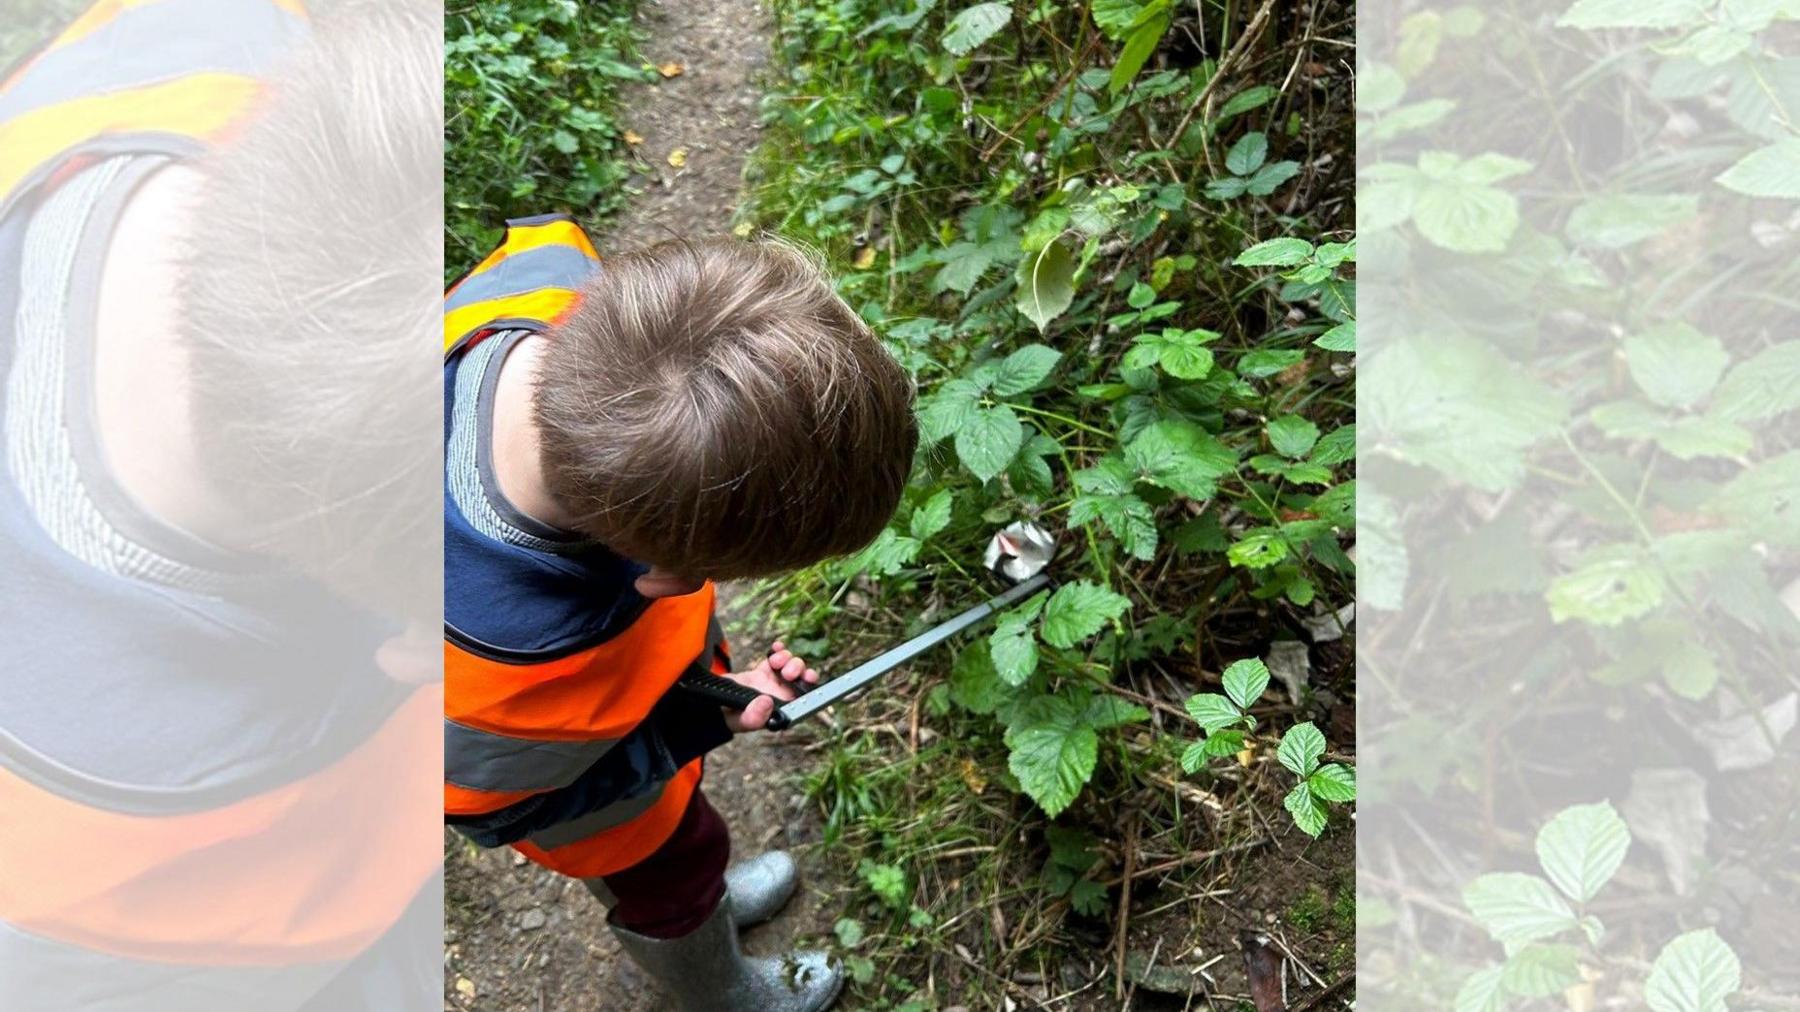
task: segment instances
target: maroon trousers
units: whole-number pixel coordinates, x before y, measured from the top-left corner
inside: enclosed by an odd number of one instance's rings
[[[650,938],[669,939],[683,937],[698,929],[716,910],[726,891],[724,874],[728,864],[730,841],[726,823],[697,788],[681,821],[669,839],[647,859],[623,871],[600,879],[613,900],[609,920],[616,926]]]

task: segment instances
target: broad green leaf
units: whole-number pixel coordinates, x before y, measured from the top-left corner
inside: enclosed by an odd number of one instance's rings
[[[1507,991],[1517,996],[1529,998],[1545,998],[1557,995],[1582,980],[1575,947],[1564,944],[1534,944],[1525,947],[1512,955],[1503,967],[1502,982]]]
[[[1093,773],[1097,757],[1098,735],[1065,700],[1049,699],[1052,705],[1034,709],[1025,723],[1008,730],[1006,739],[1011,751],[1008,765],[1023,791],[1053,818],[1067,808]]]
[[[1102,694],[1094,697],[1083,713],[1083,721],[1098,731],[1150,719],[1150,713],[1147,709],[1117,696]]]
[[[1261,697],[1269,682],[1270,674],[1262,659],[1246,658],[1237,661],[1228,666],[1222,674],[1222,684],[1228,697],[1241,709],[1246,710]]]
[[[1264,378],[1277,375],[1305,360],[1305,353],[1301,350],[1261,348],[1246,353],[1238,360],[1237,371],[1243,376],[1249,378]]]
[[[1314,796],[1306,783],[1302,782],[1295,785],[1284,798],[1284,805],[1299,828],[1310,836],[1317,838],[1328,823],[1329,813],[1325,805]]]
[[[1313,447],[1310,458],[1311,462],[1327,467],[1334,467],[1355,459],[1356,449],[1356,424],[1352,423],[1334,430],[1320,439]]]
[[[1738,991],[1741,985],[1741,969],[1738,957],[1712,928],[1681,934],[1664,947],[1653,964],[1645,988],[1645,1001],[1653,1012],[1726,1012],[1726,998]]]
[[[1655,236],[1675,225],[1693,218],[1698,212],[1698,197],[1693,195],[1607,194],[1585,200],[1571,215],[1565,229],[1569,239],[1579,245],[1599,249],[1618,249]]]
[[[1246,180],[1246,191],[1253,195],[1267,196],[1275,192],[1278,187],[1299,173],[1301,164],[1290,159],[1265,165]]]
[[[1169,8],[1170,0],[1094,0],[1090,12],[1095,24],[1110,40],[1123,41],[1134,30]]]
[[[1707,508],[1737,525],[1753,536],[1785,545],[1800,547],[1800,524],[1795,523],[1796,510],[1800,510],[1800,451],[1791,451],[1756,463],[1722,485],[1706,503]]]
[[[1320,731],[1309,721],[1294,725],[1284,734],[1277,752],[1277,758],[1283,766],[1303,780],[1310,776],[1318,766],[1318,761],[1326,749],[1326,740]]]
[[[1184,706],[1190,716],[1204,728],[1209,735],[1218,733],[1222,729],[1238,723],[1244,716],[1228,697],[1215,693],[1203,693],[1191,696],[1186,700]]]
[[[892,528],[884,528],[876,539],[849,560],[847,566],[851,572],[865,572],[877,576],[893,575],[915,560],[922,546],[915,538],[897,534]]]
[[[1315,339],[1314,345],[1328,351],[1353,353],[1356,349],[1356,322],[1352,320],[1333,327]]]
[[[942,39],[945,49],[957,56],[965,55],[988,40],[1010,21],[1012,13],[1011,3],[989,2],[977,4],[963,10],[950,22]]]
[[[1800,341],[1791,339],[1767,348],[1734,366],[1714,389],[1709,414],[1731,421],[1742,422],[1770,418],[1800,408]]]
[[[1265,528],[1250,532],[1231,545],[1227,552],[1227,558],[1232,564],[1253,569],[1261,569],[1272,566],[1289,556],[1288,544],[1275,529]]]
[[[969,470],[983,481],[990,480],[1004,470],[1013,459],[1025,440],[1025,429],[1013,411],[1005,405],[978,409],[954,435],[958,456]]]
[[[979,640],[964,647],[958,655],[950,677],[950,696],[957,704],[974,713],[992,714],[1007,694],[1007,689],[1000,680],[992,658],[990,644]]]
[[[1006,397],[1024,393],[1037,387],[1047,379],[1061,358],[1061,353],[1043,344],[1030,344],[1013,352],[1000,362],[992,390],[996,395]]]
[[[1497,965],[1490,965],[1470,975],[1458,990],[1453,1003],[1453,1012],[1503,1012],[1507,1008],[1506,995],[1501,981],[1503,968]]]
[[[1536,852],[1541,866],[1551,882],[1567,896],[1578,903],[1590,902],[1618,869],[1630,845],[1630,835],[1624,821],[1608,802],[1566,807],[1541,828],[1536,838]]]
[[[1067,248],[1060,242],[1053,242],[1020,262],[1016,303],[1020,311],[1035,324],[1040,332],[1046,329],[1050,321],[1065,312],[1073,301],[1076,265]]]
[[[1003,622],[990,634],[989,647],[995,672],[1002,681],[1011,686],[1023,685],[1036,670],[1039,662],[1036,638],[1030,625],[1026,623]]]
[[[1316,424],[1297,415],[1287,415],[1271,420],[1265,428],[1272,447],[1279,453],[1291,459],[1304,458],[1312,449],[1320,434]]]
[[[1188,774],[1193,774],[1203,767],[1207,758],[1206,744],[1209,739],[1192,742],[1184,749],[1181,759],[1181,765],[1184,772]]]
[[[914,512],[910,522],[910,533],[914,538],[923,541],[943,530],[950,522],[953,503],[953,493],[947,488],[936,493]]]
[[[1498,252],[1505,248],[1519,224],[1517,201],[1511,194],[1490,186],[1469,184],[1458,181],[1428,182],[1417,192],[1412,209],[1412,218],[1420,233],[1433,244],[1452,251],[1469,253]]]
[[[1333,763],[1324,765],[1307,778],[1307,782],[1314,795],[1323,801],[1340,803],[1354,801],[1356,797],[1356,786],[1354,770],[1341,764]]]
[[[1784,139],[1751,152],[1716,178],[1719,184],[1737,192],[1756,197],[1800,200],[1800,139]]]
[[[1070,505],[1069,521],[1072,526],[1083,526],[1099,518],[1133,557],[1148,560],[1152,558],[1159,539],[1153,509],[1133,492],[1134,476],[1125,460],[1109,455],[1093,467],[1076,472],[1072,479],[1080,493]]]
[[[1644,554],[1629,546],[1613,546],[1590,553],[1581,567],[1552,580],[1544,595],[1554,622],[1578,619],[1598,626],[1615,626],[1629,619],[1645,614],[1660,605],[1664,599],[1665,583],[1660,572]]]
[[[1129,599],[1091,582],[1085,580],[1066,584],[1058,588],[1045,605],[1042,624],[1042,635],[1045,642],[1060,648],[1067,648],[1096,634],[1109,622],[1120,618],[1132,605]]]
[[[1267,104],[1280,94],[1279,89],[1269,85],[1255,85],[1235,94],[1221,106],[1217,118],[1217,122],[1222,122],[1232,117]]]
[[[1302,239],[1291,237],[1280,237],[1258,243],[1247,249],[1235,259],[1235,263],[1240,266],[1273,266],[1292,267],[1304,262],[1314,253],[1312,244]]]
[[[1266,159],[1268,145],[1267,136],[1260,132],[1253,131],[1244,135],[1227,153],[1225,163],[1228,170],[1239,176],[1246,176],[1260,168]]]
[[[961,431],[980,410],[981,388],[969,380],[959,378],[949,380],[921,399],[918,409],[918,419],[921,437],[927,443],[933,443]]]
[[[1680,408],[1691,406],[1714,387],[1728,362],[1728,356],[1718,339],[1703,334],[1688,324],[1676,320],[1628,337],[1623,342],[1628,366],[1636,383],[1653,401],[1666,406]]]
[[[1109,93],[1116,95],[1126,90],[1142,69],[1145,63],[1153,53],[1171,23],[1171,17],[1166,13],[1153,17],[1135,29],[1128,38],[1109,76]]]
[[[1145,368],[1155,364],[1168,374],[1178,379],[1199,380],[1209,375],[1213,366],[1213,355],[1206,343],[1217,338],[1217,334],[1209,331],[1168,328],[1159,334],[1145,333],[1136,338],[1133,347],[1126,355],[1125,364],[1128,368]]]
[[[1238,729],[1226,729],[1211,733],[1205,738],[1202,744],[1204,754],[1208,757],[1221,757],[1234,755],[1242,751],[1245,745],[1246,732]]]
[[[1471,882],[1463,889],[1464,904],[1489,933],[1500,943],[1513,946],[1554,936],[1575,927],[1577,922],[1567,902],[1548,882],[1534,875],[1512,872],[1484,874]]]
[[[1577,0],[1557,22],[1558,26],[1582,29],[1628,28],[1675,28],[1699,24],[1711,4],[1709,0]]]
[[[1398,105],[1406,91],[1406,79],[1391,65],[1370,59],[1357,69],[1355,82],[1356,90],[1356,105],[1358,112],[1364,115],[1386,111]]]
[[[1235,451],[1194,423],[1178,420],[1165,420],[1148,425],[1128,443],[1125,450],[1125,461],[1138,477],[1196,500],[1209,499],[1216,493],[1216,480],[1233,472],[1237,464]]]
[[[1404,19],[1399,26],[1399,41],[1395,51],[1396,64],[1401,74],[1410,79],[1416,78],[1435,58],[1442,36],[1442,17],[1437,11],[1425,10],[1413,13]]]

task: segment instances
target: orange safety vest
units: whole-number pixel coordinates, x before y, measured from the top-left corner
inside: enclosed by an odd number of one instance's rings
[[[683,673],[696,666],[720,672],[713,585],[693,594],[653,600],[621,630],[550,653],[523,654],[480,641],[458,626],[455,614],[446,614],[445,812],[455,817],[490,814],[571,783],[645,719]],[[599,269],[600,259],[584,230],[566,215],[548,215],[509,222],[503,244],[447,292],[443,327],[447,364],[482,339],[502,330],[546,331],[578,302],[580,286]],[[653,790],[554,825],[512,845],[536,862],[573,877],[590,878],[619,872],[644,860],[673,834],[701,777],[702,761],[694,759]],[[447,582],[459,575],[447,567]]]
[[[360,954],[395,924],[442,864],[431,785],[439,760],[436,716],[442,687],[430,686],[407,695],[357,747],[287,782],[200,810],[130,811],[70,796],[38,773],[55,765],[54,741],[24,751],[0,729],[0,755],[0,963],[22,969],[7,947],[55,945],[57,953],[101,954],[148,966],[178,965],[171,979],[206,981],[199,967],[330,967]],[[189,158],[220,141],[254,109],[268,70],[310,31],[298,0],[101,0],[0,84],[0,222],[50,191],[70,171],[95,157],[137,152]],[[128,735],[132,728],[68,727],[66,734]],[[172,609],[162,600],[139,609],[148,623]],[[17,997],[0,973],[0,1007]],[[378,679],[372,643],[368,677]],[[320,835],[327,824],[343,832]]]

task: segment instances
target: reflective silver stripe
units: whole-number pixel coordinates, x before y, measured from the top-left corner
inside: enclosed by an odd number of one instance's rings
[[[548,850],[578,842],[601,832],[624,824],[648,811],[661,799],[667,786],[666,782],[654,790],[643,795],[612,804],[572,820],[548,827],[527,837],[533,844]]]
[[[130,8],[86,36],[44,53],[0,98],[0,123],[57,103],[166,82],[198,73],[219,72],[254,76],[268,70],[308,30],[304,20],[266,0],[166,0],[160,3]]]
[[[492,267],[465,280],[447,299],[445,306],[447,312],[492,299],[518,295],[545,288],[577,289],[598,267],[598,261],[589,257],[579,248],[558,244],[538,247],[506,257]]]
[[[573,741],[554,741],[517,738],[479,730],[445,719],[445,777],[450,784],[476,790],[497,791],[547,790],[562,787],[574,781],[615,744],[617,739],[596,739]]]

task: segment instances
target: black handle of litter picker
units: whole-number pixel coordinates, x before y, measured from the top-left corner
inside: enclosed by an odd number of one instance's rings
[[[686,694],[741,712],[757,699],[767,694],[712,673],[689,672],[678,679],[675,687]],[[791,723],[781,709],[781,701],[770,697],[775,703],[775,708],[765,726],[769,730],[779,731],[787,729]]]

